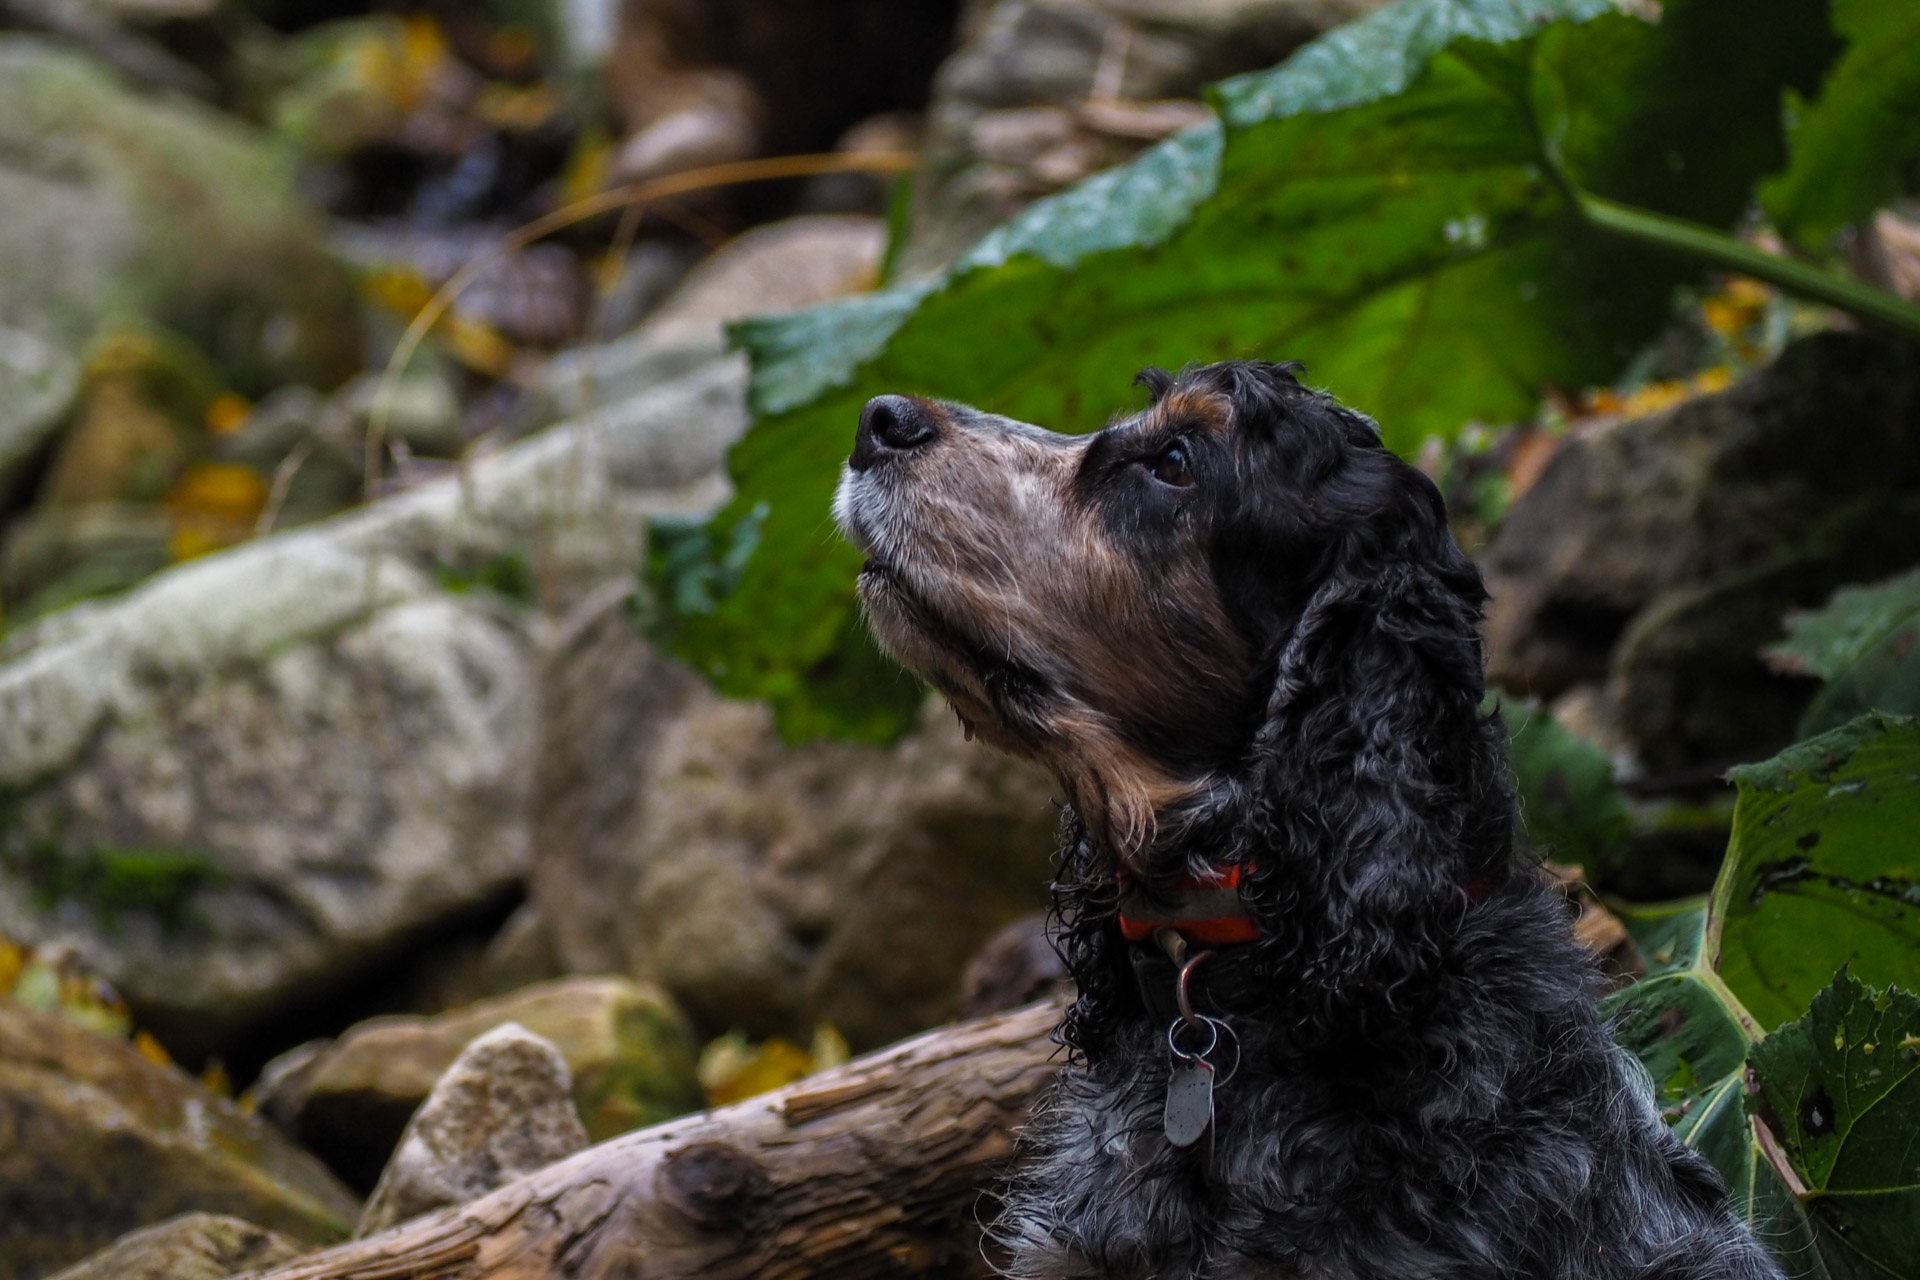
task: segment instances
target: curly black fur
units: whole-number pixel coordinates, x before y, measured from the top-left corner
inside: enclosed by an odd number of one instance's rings
[[[1056,885],[1056,943],[1079,988],[1059,1035],[1070,1054],[1054,1091],[1025,1134],[1026,1157],[992,1232],[1010,1277],[1325,1277],[1329,1280],[1625,1280],[1758,1280],[1780,1274],[1732,1209],[1718,1174],[1670,1135],[1653,1108],[1644,1072],[1613,1045],[1595,1010],[1597,968],[1571,936],[1566,901],[1515,847],[1503,732],[1482,707],[1481,577],[1452,540],[1436,486],[1382,446],[1372,421],[1297,383],[1289,366],[1237,362],[1142,376],[1157,407],[1111,431],[1151,437],[1221,404],[1228,423],[1188,432],[1196,477],[1172,523],[1146,526],[1117,480],[1076,484],[1074,501],[1119,493],[1105,519],[1116,543],[1144,559],[1196,553],[1249,657],[1245,688],[1224,691],[1238,711],[1206,718],[1238,735],[1219,758],[1200,759],[1211,739],[1172,740],[1177,727],[1142,730],[1134,740],[1196,781],[1154,818],[1147,848],[1116,848],[1096,825],[1071,818]],[[1145,877],[1230,864],[1242,867],[1241,897],[1264,931],[1246,959],[1260,978],[1258,999],[1223,1012],[1237,1042],[1238,1069],[1217,1088],[1211,1139],[1175,1149],[1161,1131],[1169,1064],[1166,1020],[1145,1008],[1117,924],[1119,872]],[[958,406],[932,406],[924,440],[1000,429]],[[1100,462],[1098,441],[1068,459],[1082,477]],[[856,492],[843,494],[844,522],[858,523]]]

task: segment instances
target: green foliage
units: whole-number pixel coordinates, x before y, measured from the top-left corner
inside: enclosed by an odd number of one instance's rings
[[[212,855],[201,850],[171,846],[137,847],[104,843],[78,844],[68,840],[63,817],[50,822],[31,820],[26,814],[29,792],[0,787],[0,870],[20,883],[42,911],[51,911],[64,901],[83,904],[106,929],[117,928],[124,913],[144,914],[171,931],[191,924],[193,901],[202,891],[220,884],[227,874]]]
[[[1794,1275],[1822,1275],[1812,1249],[1813,1231],[1800,1205],[1765,1156],[1743,1108],[1747,1051],[1760,1037],[1759,1030],[1705,962],[1707,917],[1698,911],[1675,913],[1666,923],[1675,929],[1674,943],[1688,962],[1651,975],[1611,997],[1603,1011],[1612,1019],[1616,1041],[1636,1055],[1650,1075],[1661,1114],[1677,1136],[1704,1155],[1726,1179],[1736,1206]]]
[[[1872,716],[1735,773],[1740,795],[1727,860],[1711,898],[1624,913],[1649,973],[1607,1001],[1617,1039],[1647,1067],[1664,1119],[1725,1175],[1740,1206],[1792,1275],[1920,1277],[1920,1248],[1914,1247],[1915,1132],[1920,1130],[1920,999],[1894,990],[1877,997],[1850,975],[1829,987],[1837,968],[1869,970],[1875,981],[1920,990],[1920,953],[1912,921],[1920,896],[1912,890],[1911,840],[1920,788],[1920,722]],[[1750,1098],[1749,1071],[1762,1093]]]
[[[1833,25],[1849,43],[1814,102],[1791,100],[1790,165],[1786,172],[1761,186],[1762,203],[1781,229],[1806,247],[1819,247],[1845,223],[1861,217],[1902,192],[1920,189],[1920,7],[1911,0],[1832,0]]]
[[[1839,967],[1846,966],[1866,981],[1920,991],[1920,851],[1913,839],[1920,826],[1920,721],[1871,715],[1792,748],[1770,761],[1733,771],[1740,790],[1728,860],[1714,894],[1712,930],[1719,974],[1761,1025],[1771,1027],[1798,1016]]]
[[[789,737],[829,731],[881,737],[906,725],[918,693],[911,682],[849,678],[874,667],[860,637],[850,586],[858,556],[835,538],[825,513],[862,402],[885,390],[959,398],[1060,430],[1085,431],[1137,403],[1128,382],[1138,366],[1237,356],[1304,359],[1314,380],[1379,417],[1388,442],[1402,449],[1477,417],[1497,421],[1531,413],[1542,386],[1604,383],[1665,319],[1673,286],[1690,275],[1684,261],[1592,227],[1568,185],[1722,227],[1739,217],[1755,179],[1783,164],[1777,105],[1782,85],[1813,86],[1835,46],[1817,0],[1671,0],[1655,25],[1593,0],[1403,0],[1311,44],[1279,68],[1218,87],[1218,118],[1028,210],[983,240],[944,277],[735,330],[752,355],[755,427],[730,457],[737,497],[713,522],[716,552],[748,513],[765,508],[763,536],[732,593],[672,623],[671,645],[731,693],[770,698]]]
[[[1626,928],[1645,966],[1645,978],[1691,969],[1697,964],[1704,941],[1707,897],[1697,896],[1672,902],[1647,905],[1616,904],[1615,912]]]
[[[1829,683],[1810,705],[1799,727],[1803,738],[1825,732],[1871,710],[1907,715],[1920,713],[1920,655],[1914,651],[1920,636],[1920,569],[1876,585],[1842,588],[1823,609],[1789,618],[1787,640],[1767,651],[1770,662],[1789,672],[1819,676]]]
[[[647,582],[662,586],[669,618],[712,614],[719,602],[736,589],[750,559],[758,546],[768,505],[763,502],[745,514],[729,531],[724,551],[716,553],[713,532],[701,517],[658,518],[649,525]]]
[[[1612,763],[1602,750],[1562,728],[1543,707],[1524,701],[1502,701],[1500,711],[1509,735],[1509,757],[1517,790],[1522,831],[1527,843],[1557,862],[1578,865],[1592,873],[1614,867],[1630,840],[1628,805],[1614,783]]]
[[[455,563],[440,565],[435,572],[435,580],[441,588],[454,594],[465,594],[476,590],[485,591],[517,604],[532,605],[538,599],[538,582],[525,557],[514,551],[502,551],[491,555],[470,557]]]
[[[117,928],[124,913],[148,915],[170,931],[185,927],[190,921],[190,905],[197,894],[222,880],[223,871],[210,856],[198,850],[170,847],[128,847],[99,844],[76,850],[61,850],[44,841],[28,845],[18,856],[4,856],[5,867],[28,883],[41,910],[51,910],[65,900],[83,904],[107,929]]]
[[[1754,1045],[1749,1058],[1758,1093],[1749,1106],[1774,1140],[1809,1214],[1819,1254],[1830,1276],[1920,1276],[1920,1102],[1920,996],[1901,990],[1876,991],[1844,972],[1814,998],[1808,1013]]]

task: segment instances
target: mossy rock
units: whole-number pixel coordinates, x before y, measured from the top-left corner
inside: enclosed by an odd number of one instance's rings
[[[653,986],[614,977],[578,977],[550,981],[434,1017],[379,1017],[360,1024],[283,1076],[262,1102],[354,1184],[370,1186],[398,1141],[407,1120],[458,1055],[475,1038],[511,1021],[556,1045],[573,1075],[575,1102],[590,1137],[596,1141],[700,1108],[704,1103],[695,1071],[696,1047],[692,1028],[668,995]]]
[[[174,1068],[154,1062],[126,1043],[0,998],[0,1181],[8,1211],[0,1215],[0,1279],[33,1280],[90,1254],[131,1231],[191,1210],[234,1215],[301,1241],[320,1244],[349,1232],[359,1210],[353,1195],[316,1161],[268,1125]]]

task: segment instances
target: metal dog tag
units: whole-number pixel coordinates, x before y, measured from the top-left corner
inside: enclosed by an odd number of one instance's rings
[[[1163,1118],[1164,1131],[1169,1143],[1178,1148],[1190,1147],[1205,1135],[1213,1121],[1214,1068],[1203,1058],[1175,1058],[1168,1082]]]

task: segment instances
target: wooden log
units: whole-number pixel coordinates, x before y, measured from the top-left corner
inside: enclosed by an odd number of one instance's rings
[[[1014,1131],[1056,1068],[1051,1034],[1064,1003],[1051,1001],[931,1032],[766,1095],[615,1138],[467,1204],[400,1225],[378,1236],[314,1253],[255,1277],[264,1280],[666,1280],[681,1277],[753,1277],[757,1280],[987,1275],[979,1250],[979,1223],[990,1210],[989,1192],[1014,1149]]]
[[[401,1224],[381,1235],[311,1254],[245,1280],[674,1280],[685,1278],[784,1280],[990,1276],[979,1250],[980,1224],[992,1211],[990,1194],[1014,1150],[1014,1132],[1055,1072],[1058,1053],[1049,1036],[1064,1012],[1064,997],[930,1032],[764,1096],[617,1137],[463,1206]],[[1638,963],[1623,929],[1570,875],[1561,878],[1581,906],[1580,939],[1631,976]]]

